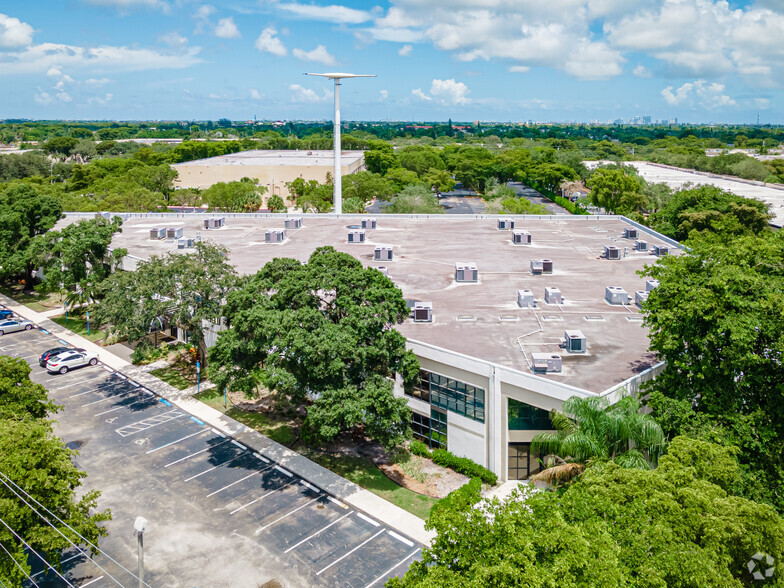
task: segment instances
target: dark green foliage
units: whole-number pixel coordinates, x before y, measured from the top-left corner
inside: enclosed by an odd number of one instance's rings
[[[0,181],[18,180],[34,176],[48,177],[52,169],[52,163],[46,156],[39,153],[23,153],[21,154],[10,154],[0,156]]]
[[[488,469],[465,457],[459,457],[448,451],[443,449],[434,449],[432,452],[432,458],[433,462],[440,466],[449,468],[457,472],[472,478],[480,478],[485,484],[494,485],[497,483],[497,475]]]
[[[60,409],[49,399],[46,389],[40,384],[32,382],[29,377],[31,369],[27,362],[19,358],[14,358],[7,356],[0,356],[0,420],[13,418],[22,419],[36,419],[45,418],[47,414]]]
[[[409,446],[409,449],[412,454],[417,455],[422,457],[431,458],[432,454],[426,445],[422,442],[417,440],[412,440]]]
[[[268,189],[264,186],[258,186],[252,182],[235,181],[227,183],[219,182],[202,191],[202,197],[208,204],[210,208],[230,212],[251,212],[258,211],[262,203],[262,196]]]

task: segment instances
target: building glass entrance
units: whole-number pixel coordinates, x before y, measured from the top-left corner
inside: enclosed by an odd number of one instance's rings
[[[508,471],[507,480],[522,480],[539,471],[540,467],[536,456],[531,454],[530,447],[531,443],[520,443],[510,442],[508,446]]]

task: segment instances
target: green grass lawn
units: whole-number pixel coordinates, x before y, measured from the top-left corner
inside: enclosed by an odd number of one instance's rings
[[[1,293],[13,299],[17,302],[26,306],[37,312],[42,312],[53,309],[60,304],[59,299],[59,295],[55,294],[44,295],[40,295],[24,291],[21,286],[10,286],[4,285],[0,287],[0,293]]]
[[[69,316],[66,324],[65,315],[60,315],[49,318],[55,323],[93,342],[104,338],[105,334],[103,331],[92,328],[90,330],[90,335],[87,334],[87,324],[83,317],[75,316]]]
[[[149,373],[154,376],[180,390],[186,389],[196,384],[196,382],[191,382],[190,380],[185,378],[179,370],[171,366],[167,367],[149,371]]]

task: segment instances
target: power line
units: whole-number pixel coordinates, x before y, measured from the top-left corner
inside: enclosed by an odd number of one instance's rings
[[[0,544],[0,548],[2,548],[9,557],[22,572],[30,581],[36,588],[39,588],[36,582],[32,578],[16,560],[1,542]]]
[[[72,545],[82,554],[92,561],[92,563],[112,579],[116,584],[122,588],[126,588],[106,570],[98,564],[78,545],[71,539],[64,534],[47,519],[42,515],[21,496],[4,480],[0,478],[0,482],[4,485],[20,499],[27,506],[47,524]],[[25,492],[4,474],[0,472],[3,478],[7,479],[23,492]],[[27,496],[34,500],[29,494]]]
[[[50,564],[34,549],[20,536],[0,517],[0,522],[29,550],[34,554],[71,588],[76,588]]]
[[[142,580],[133,572],[128,569],[113,558],[106,552],[102,552],[97,546],[87,539],[43,505],[35,498],[29,494],[6,475],[0,471],[0,475],[8,481],[33,502],[53,518],[71,531],[87,545],[91,547],[98,552],[101,552],[106,558],[126,572],[134,578],[142,581],[147,588],[153,588],[148,584]]]

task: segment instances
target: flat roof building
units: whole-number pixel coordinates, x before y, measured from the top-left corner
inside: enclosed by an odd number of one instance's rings
[[[182,229],[183,238],[200,236],[228,247],[231,261],[242,274],[252,274],[273,258],[286,256],[306,261],[317,246],[330,245],[359,259],[365,266],[381,268],[400,289],[412,308],[412,317],[397,327],[419,359],[422,371],[417,388],[407,400],[414,413],[414,435],[435,447],[439,445],[488,467],[504,479],[524,479],[539,467],[529,444],[536,433],[550,428],[548,413],[572,396],[617,395],[623,387],[632,392],[662,367],[648,350],[648,335],[635,299],[612,303],[605,296],[609,287],[633,293],[646,290],[646,280],[636,272],[660,259],[646,251],[637,251],[623,233],[631,227],[649,240],[670,245],[670,255],[682,253],[679,244],[621,216],[515,216],[515,226],[533,234],[531,246],[516,246],[505,231],[498,231],[497,216],[423,216],[381,215],[362,243],[348,243],[346,230],[360,224],[360,216],[299,215],[301,226],[273,245],[264,238],[268,231],[284,228],[287,215],[221,214],[226,222],[220,227],[203,232],[203,214],[129,214],[111,247],[125,247],[131,254],[124,261],[125,269],[135,269],[135,260],[177,251],[177,241],[149,237],[152,228]],[[469,263],[479,271],[471,280],[456,280],[456,266]],[[552,273],[532,273],[532,258],[552,260]],[[603,256],[605,246],[618,247],[619,259],[608,260]],[[379,246],[395,250],[391,258],[377,259],[376,250]],[[413,318],[415,306],[430,310],[425,317]],[[73,214],[60,223],[74,222],[82,216]]]

